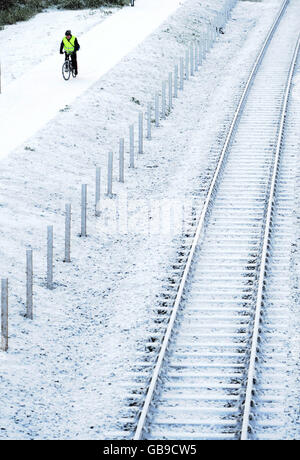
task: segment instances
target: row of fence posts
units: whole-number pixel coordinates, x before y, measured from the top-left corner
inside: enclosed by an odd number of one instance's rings
[[[173,97],[178,98],[178,91],[183,91],[185,81],[195,74],[213,43],[219,30],[228,19],[230,10],[237,0],[230,0],[229,7],[218,14],[215,22],[208,27],[206,34],[202,34],[199,43],[191,44],[174,68],[174,72],[169,72],[168,80],[162,81],[161,92],[156,91],[154,98],[154,126],[159,128],[161,119],[164,121],[173,108]],[[8,279],[1,279],[1,347],[6,352],[8,348]],[[26,249],[26,312],[25,316],[29,319],[33,320],[33,249]],[[47,230],[47,269],[46,286],[49,290],[54,288],[53,271],[53,256],[54,238],[53,225],[48,225]],[[63,262],[71,263],[71,203],[66,203],[65,208],[65,252]],[[81,193],[81,232],[79,236],[83,238],[87,236],[87,184],[82,184]],[[109,152],[107,163],[107,197],[113,198],[113,152]],[[100,214],[101,167],[96,167],[95,194],[95,216],[99,218]],[[130,124],[129,129],[129,168],[135,168],[135,139],[134,124]],[[144,112],[138,112],[138,154],[144,154]],[[120,138],[119,143],[119,182],[124,183],[125,179],[124,175],[125,159],[124,138]],[[151,102],[148,102],[146,115],[147,125],[146,139],[151,140],[152,136],[151,128],[153,107]],[[168,105],[167,102],[167,87],[168,89]]]

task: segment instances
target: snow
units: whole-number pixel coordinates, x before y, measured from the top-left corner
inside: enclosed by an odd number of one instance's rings
[[[173,0],[136,0],[135,8],[123,8],[109,15],[107,9],[91,12],[49,10],[28,22],[6,27],[0,34],[3,80],[0,110],[1,132],[0,141],[1,163],[0,199],[0,275],[9,278],[10,314],[8,353],[0,353],[0,439],[107,439],[118,437],[119,423],[134,367],[154,327],[154,306],[171,269],[180,241],[181,220],[184,204],[187,215],[200,180],[203,187],[199,197],[201,203],[215,163],[222,137],[253,61],[280,4],[281,0],[266,0],[262,2],[238,2],[223,35],[219,36],[197,75],[187,82],[171,113],[158,129],[153,128],[153,141],[144,141],[145,153],[136,157],[136,169],[128,169],[128,125],[137,122],[138,110],[144,110],[191,41],[199,38],[207,23],[227,1]],[[57,51],[65,28],[70,28],[78,37],[81,49],[78,55],[80,77],[68,82],[63,81],[60,72],[62,58]],[[34,321],[24,319],[25,279],[25,250],[28,246],[34,249]],[[45,286],[46,248],[46,226],[54,224],[55,246],[55,290],[49,291]],[[72,264],[63,264],[64,209],[67,202],[72,203]],[[80,190],[82,182],[88,184],[88,238],[80,238]],[[102,167],[101,218],[93,217],[95,166]],[[120,136],[125,138],[126,161],[125,184],[117,183],[117,150]],[[114,151],[114,200],[105,196],[107,152]],[[24,38],[14,51],[10,49],[15,35]],[[49,31],[49,49],[45,52],[45,30]]]

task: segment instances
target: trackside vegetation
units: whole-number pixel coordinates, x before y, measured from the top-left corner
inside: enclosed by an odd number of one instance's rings
[[[80,9],[97,8],[103,6],[122,6],[130,4],[130,0],[112,0],[108,1],[102,0],[0,0],[0,28],[5,25],[14,24],[19,21],[25,21],[29,19],[46,8],[53,7],[61,9]]]

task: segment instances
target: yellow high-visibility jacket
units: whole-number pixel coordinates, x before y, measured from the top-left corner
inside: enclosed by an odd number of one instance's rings
[[[65,36],[63,39],[64,50],[69,54],[73,53],[75,50],[75,43],[76,37],[74,36],[72,36],[69,41]]]

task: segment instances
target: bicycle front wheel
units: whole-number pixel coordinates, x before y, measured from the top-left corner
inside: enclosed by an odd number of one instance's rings
[[[70,71],[70,66],[68,61],[65,61],[62,67],[62,73],[63,77],[65,80],[69,80],[71,72]]]

